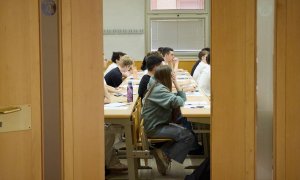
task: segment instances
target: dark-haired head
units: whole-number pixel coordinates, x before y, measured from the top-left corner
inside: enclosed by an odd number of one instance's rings
[[[175,51],[173,49],[169,47],[165,47],[164,49],[163,47],[163,51],[162,54],[164,58],[165,56],[166,55],[170,53],[170,51]]]
[[[201,50],[198,54],[199,61],[200,60],[202,60],[203,56],[207,56],[209,53],[209,52],[205,50]]]
[[[209,63],[209,66],[211,62],[210,59],[210,55],[209,53],[206,59],[208,65]]]
[[[204,50],[210,52],[210,48],[208,47],[204,48],[200,51],[202,51]]]
[[[155,72],[154,77],[156,80],[158,82],[162,84],[167,87],[171,92],[172,90],[172,70],[170,66],[166,65],[162,65],[157,67]]]
[[[146,70],[147,66],[146,68],[146,62],[147,56],[145,56],[142,63],[141,68],[141,70],[144,70],[142,71]]]
[[[157,51],[161,54],[163,53],[163,51],[164,47],[159,47]]]
[[[146,66],[148,70],[148,71],[152,71],[155,67],[161,65],[162,61],[164,60],[161,55],[157,54],[153,54],[148,56],[147,57],[146,62]]]
[[[126,55],[126,53],[120,52],[113,52],[112,57],[111,58],[112,62],[116,63],[116,61],[119,61],[122,56]]]
[[[161,57],[163,61],[162,55],[157,51],[152,51],[154,52],[148,52],[144,58],[141,66],[141,70],[143,70],[143,71],[147,69],[149,70],[147,66],[147,59],[149,56],[153,56],[153,55]]]

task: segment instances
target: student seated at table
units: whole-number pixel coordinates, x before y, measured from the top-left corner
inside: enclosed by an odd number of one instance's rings
[[[107,88],[105,81],[104,79],[103,83],[104,81],[104,104],[112,103],[111,102],[111,100],[110,95]]]
[[[163,144],[161,148],[154,149],[154,156],[156,160],[157,167],[160,174],[165,175],[167,170],[170,165],[172,159],[182,164],[184,160],[189,151],[192,149],[195,142],[195,138],[191,131],[179,125],[170,122],[172,114],[172,109],[177,108],[184,105],[184,103],[186,100],[186,95],[179,86],[176,80],[175,74],[173,73],[171,68],[167,65],[162,65],[157,67],[154,76],[150,81],[148,87],[149,89],[144,97],[143,102],[142,116],[144,119],[144,125],[145,131],[148,137],[166,138],[170,138],[175,141]],[[171,92],[172,88],[172,82],[173,82],[177,91],[177,95]]]
[[[151,77],[153,77],[156,69],[159,65],[160,66],[163,60],[162,56],[157,52],[150,52],[152,53],[148,53],[148,54],[145,58],[145,65],[148,71],[147,70],[147,74],[144,75],[140,81],[138,90],[139,98],[140,96],[142,100],[147,89],[147,86]]]
[[[106,170],[119,171],[124,171],[128,170],[128,169],[127,165],[124,164],[120,162],[120,161],[116,155],[116,151],[113,146],[114,145],[115,137],[114,129],[114,125],[109,124],[105,124],[105,166]]]
[[[142,100],[146,92],[147,88],[150,78],[154,76],[156,68],[161,65],[161,64],[163,60],[162,56],[159,52],[155,51],[153,52],[147,53],[147,55],[145,58],[145,63],[147,67],[148,71],[148,73],[142,77],[142,78],[139,84],[138,93]],[[181,113],[177,113],[178,117],[176,117],[176,123],[180,124],[186,128],[192,130],[191,124],[185,118],[181,116]],[[195,149],[191,152],[189,153],[195,154],[199,154],[199,152],[200,152],[198,143],[195,143],[194,148]],[[182,86],[184,92],[189,91],[193,91],[195,90],[195,86],[188,86],[184,87]],[[175,113],[172,114],[175,115]]]
[[[120,162],[120,161],[116,156],[116,151],[113,146],[115,141],[115,135],[116,131],[114,127],[114,125],[109,124],[105,124],[105,168],[106,170],[119,171],[124,171],[128,169],[128,167]],[[109,94],[107,89],[105,85],[104,86],[104,103],[106,104],[111,102],[110,94]]]
[[[108,73],[105,76],[105,80],[107,84],[108,85],[116,88],[117,87],[121,84],[123,80],[122,75],[124,73],[128,73],[128,71],[132,68],[133,62],[132,58],[127,55],[125,55],[121,57],[121,61],[117,67],[113,69]]]
[[[208,54],[206,58],[207,59],[204,59],[200,62],[195,70],[193,77],[200,88],[201,89],[203,90],[206,95],[210,96],[210,83],[211,75],[210,58],[210,54]]]
[[[172,70],[176,72],[177,71],[182,71],[182,69],[178,69],[179,64],[179,60],[178,58],[174,56],[174,50],[172,48],[168,47],[164,47],[162,50],[162,54],[164,59],[164,64],[165,64],[169,65],[172,69]]]
[[[115,88],[110,86],[106,84],[105,79],[104,80],[104,85],[106,90],[107,88],[108,93],[119,93],[123,90],[125,89],[119,87]],[[103,58],[104,60],[103,59],[103,64],[104,70],[106,68],[107,64],[107,59]],[[104,103],[106,102],[105,100]]]
[[[126,53],[120,52],[113,52],[112,55],[111,59],[112,63],[108,66],[104,74],[105,75],[113,69],[117,67],[118,67],[118,66],[120,63],[120,58],[125,55],[126,55]]]
[[[202,60],[206,60],[206,58],[209,53],[209,51],[205,50],[204,49],[206,48],[202,49],[198,54],[198,59],[194,65],[193,66],[191,72],[191,76],[195,75],[194,74],[194,72],[198,65]]]

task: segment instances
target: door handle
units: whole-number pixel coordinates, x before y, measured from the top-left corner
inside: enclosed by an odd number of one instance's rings
[[[16,105],[12,105],[4,107],[0,107],[0,133],[4,132],[8,132],[17,131],[27,130],[31,129],[31,108],[30,104],[18,105],[17,103]]]
[[[0,114],[7,114],[16,112],[21,111],[21,107],[11,106],[10,107],[0,108]]]

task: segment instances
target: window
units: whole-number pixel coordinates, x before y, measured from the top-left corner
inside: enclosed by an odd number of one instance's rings
[[[147,26],[146,34],[147,44],[146,42],[147,51],[156,51],[158,47],[170,47],[174,49],[176,55],[184,58],[194,57],[198,54],[199,50],[205,47],[209,46],[209,23],[208,4],[209,0],[149,0],[147,6],[146,22]]]
[[[183,52],[187,51],[191,52],[196,51],[204,47],[204,39],[205,33],[203,28],[204,26],[204,19],[167,19],[165,20],[151,20],[151,51],[154,51],[158,49],[158,47],[172,47],[175,51],[179,52]]]
[[[151,10],[159,10],[176,9],[204,9],[204,0],[151,0]]]

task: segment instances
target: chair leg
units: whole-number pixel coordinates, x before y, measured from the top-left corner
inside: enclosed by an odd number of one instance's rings
[[[145,166],[148,166],[148,159],[144,159]]]

